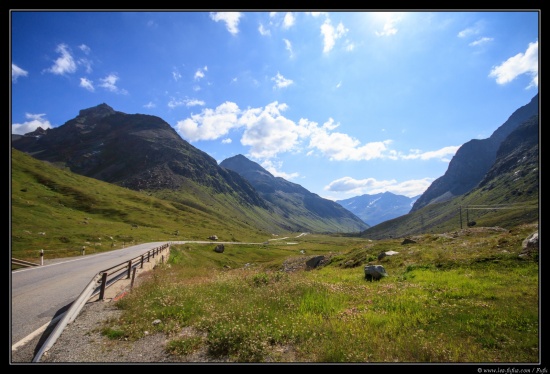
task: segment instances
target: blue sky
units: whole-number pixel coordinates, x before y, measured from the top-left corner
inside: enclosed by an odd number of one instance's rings
[[[273,173],[327,199],[340,200],[364,194],[388,192],[411,197],[422,194],[434,180],[443,175],[457,149],[468,140],[488,138],[516,109],[528,103],[538,91],[540,11],[527,11],[289,12],[254,12],[60,11],[11,11],[11,133],[24,134],[38,128],[55,128],[76,117],[80,110],[106,103],[115,110],[130,114],[140,113],[158,116],[172,126],[182,138],[219,161],[241,153]]]

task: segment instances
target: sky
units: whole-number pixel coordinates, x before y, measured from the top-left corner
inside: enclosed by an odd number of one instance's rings
[[[38,128],[55,128],[78,116],[79,111],[105,103],[121,113],[157,115],[173,127],[181,137],[219,162],[240,153],[272,173],[327,199],[342,200],[361,195],[389,192],[410,197],[421,195],[434,180],[444,175],[458,147],[472,139],[487,139],[517,109],[526,104],[538,93],[540,10],[451,11],[336,11],[332,12],[244,11],[35,11],[11,9],[10,13],[11,107],[11,134],[25,134]]]

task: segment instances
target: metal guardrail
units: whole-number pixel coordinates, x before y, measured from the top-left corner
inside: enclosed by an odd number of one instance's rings
[[[162,252],[170,247],[169,243],[148,251],[147,252],[128,261],[101,271],[92,279],[79,296],[71,305],[67,312],[64,313],[62,317],[57,323],[54,329],[34,357],[32,362],[39,362],[44,353],[50,349],[59,337],[66,326],[76,318],[86,303],[93,297],[98,294],[100,300],[104,300],[105,289],[111,286],[126,275],[126,279],[132,277],[132,286],[137,267],[143,268],[143,264],[153,259]]]
[[[11,263],[14,264],[25,267],[36,266],[40,266],[40,264],[35,263],[28,261],[18,259],[14,258],[11,258]]]

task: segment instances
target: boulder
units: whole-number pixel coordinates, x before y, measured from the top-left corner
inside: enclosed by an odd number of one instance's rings
[[[218,244],[214,249],[215,252],[219,253],[223,253],[224,251],[224,244]]]
[[[366,265],[364,269],[365,275],[365,279],[370,281],[375,280],[379,280],[383,277],[389,276],[388,275],[383,266],[379,265]]]
[[[530,257],[534,258],[538,260],[539,250],[539,243],[538,232],[534,232],[529,236],[522,242],[522,251],[519,255],[520,258]]]

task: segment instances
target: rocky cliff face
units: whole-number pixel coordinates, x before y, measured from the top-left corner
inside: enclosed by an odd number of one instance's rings
[[[435,180],[413,205],[411,213],[431,203],[446,201],[468,192],[478,184],[489,170],[495,161],[497,152],[503,140],[522,123],[534,115],[538,114],[539,108],[539,95],[537,94],[528,104],[516,110],[503,125],[500,126],[489,138],[481,140],[477,139],[473,139],[461,146],[455,155],[452,159],[446,172],[443,176]]]

